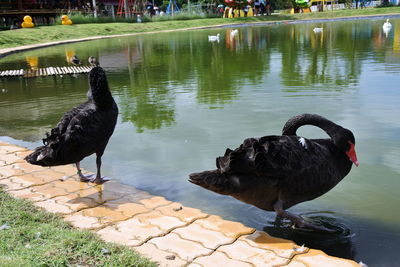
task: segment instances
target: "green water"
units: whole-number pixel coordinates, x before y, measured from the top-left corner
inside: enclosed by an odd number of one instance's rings
[[[67,65],[66,54],[76,53],[83,61],[90,56],[96,56],[107,73],[111,89],[120,109],[118,124],[103,157],[103,174],[125,183],[225,218],[240,221],[247,225],[323,250],[330,254],[364,261],[370,266],[393,266],[400,261],[400,255],[397,251],[400,239],[399,189],[400,183],[400,19],[391,19],[394,28],[386,36],[382,31],[383,19],[375,20],[241,27],[238,36],[231,40],[229,28],[148,35],[103,40],[60,46],[12,55],[0,60],[0,70],[28,68],[32,65],[42,67]],[[227,147],[235,148],[246,138],[280,133],[284,124],[291,116],[305,112],[320,114],[352,130],[356,138],[356,148],[360,164],[334,189],[318,199],[295,206],[291,211],[334,225],[339,232],[332,235],[319,235],[293,230],[287,227],[287,222],[275,224],[275,214],[244,204],[230,197],[215,194],[187,182],[187,175],[192,172],[215,168],[215,156],[222,155]],[[87,84],[87,75],[31,78],[0,78],[0,140],[12,142],[33,148],[38,145],[45,132],[55,125],[62,114],[85,99]],[[298,133],[309,138],[327,136],[321,130],[307,126]],[[83,161],[84,168],[95,172],[95,159],[91,157]],[[221,34],[220,43],[209,43],[207,35]],[[323,26],[323,34],[315,34],[312,28]]]

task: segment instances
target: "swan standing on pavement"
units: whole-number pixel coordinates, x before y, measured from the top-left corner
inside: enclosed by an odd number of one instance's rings
[[[108,180],[107,178],[101,177],[100,171],[101,163],[101,158],[107,145],[108,141],[114,130],[117,120],[118,112],[118,108],[110,92],[105,72],[101,67],[96,66],[92,68],[89,74],[89,83],[88,100],[65,114],[60,120],[56,127],[52,129],[50,134],[42,140],[44,145],[37,148],[32,153],[25,157],[25,160],[31,164],[43,166],[54,166],[75,163],[77,168],[78,174],[82,182],[92,182],[100,184]],[[80,166],[80,161],[94,153],[96,153],[97,174],[92,176],[84,176],[81,171]]]

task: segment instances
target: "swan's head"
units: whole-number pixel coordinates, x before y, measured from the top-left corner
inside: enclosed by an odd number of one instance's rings
[[[353,134],[350,130],[340,127],[341,129],[337,131],[337,132],[332,138],[333,141],[336,146],[348,156],[349,160],[351,160],[357,167],[359,164],[359,160],[358,162],[357,157],[355,149],[355,139]]]
[[[108,83],[106,75],[104,71],[101,67],[97,66],[94,66],[89,73],[89,84],[92,91],[94,90],[97,91],[109,91]]]
[[[386,22],[389,23],[389,19],[387,19]]]

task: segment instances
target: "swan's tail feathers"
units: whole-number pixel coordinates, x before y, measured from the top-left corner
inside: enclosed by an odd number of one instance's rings
[[[35,151],[25,157],[25,160],[30,163],[35,165],[46,166],[53,166],[60,165],[59,159],[57,159],[55,151],[49,146],[41,146],[37,148],[36,147]]]
[[[193,173],[189,175],[189,182],[200,186],[204,188],[217,193],[226,195],[234,193],[240,188],[240,181],[239,177],[232,176],[228,176],[222,173],[218,170],[206,171],[199,173]]]

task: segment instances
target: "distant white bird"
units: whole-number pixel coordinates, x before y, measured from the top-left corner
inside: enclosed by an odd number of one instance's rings
[[[387,19],[385,23],[384,23],[382,27],[385,32],[389,32],[391,30],[392,26],[392,25],[389,21],[389,19]]]
[[[323,28],[320,28],[316,27],[312,30],[316,33],[318,33],[323,32]]]
[[[215,41],[219,42],[219,38],[220,34],[219,33],[215,36],[211,35],[208,36],[208,41],[211,42],[215,42]]]
[[[238,34],[238,30],[236,29],[235,29],[230,32],[230,36],[233,37],[237,35]]]

